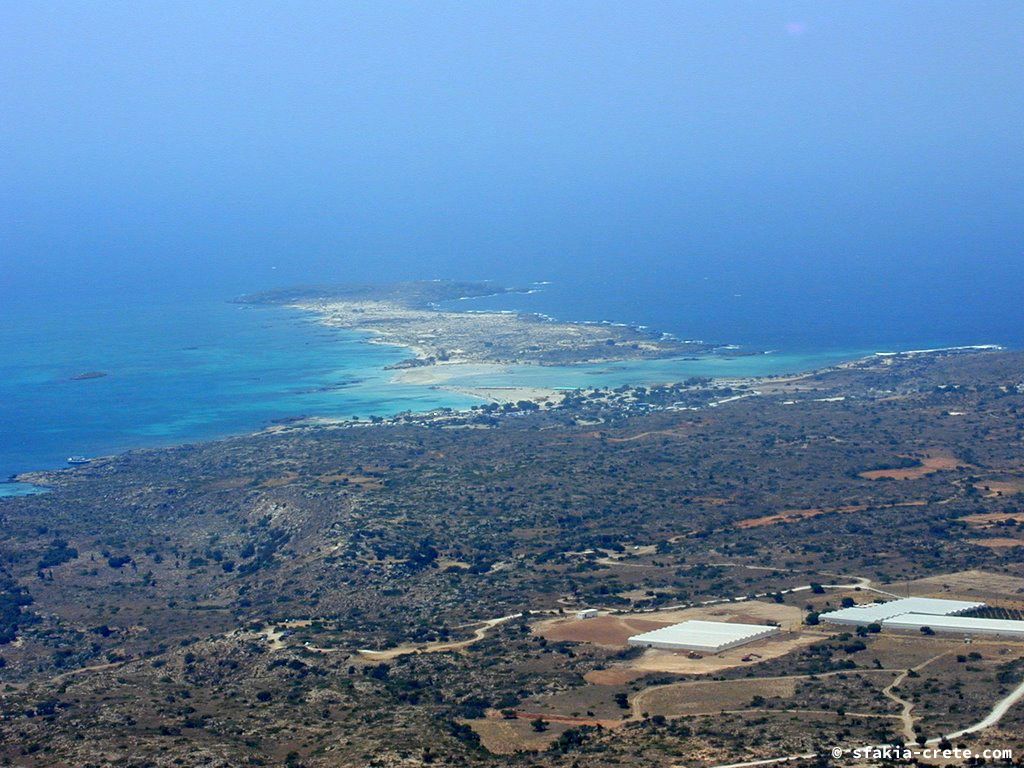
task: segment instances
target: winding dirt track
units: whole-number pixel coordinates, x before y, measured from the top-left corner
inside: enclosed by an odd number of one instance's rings
[[[379,660],[390,660],[404,655],[420,653],[431,653],[460,650],[484,638],[493,627],[510,620],[522,617],[522,612],[511,615],[485,620],[474,632],[472,637],[462,641],[446,641],[417,645],[403,645],[383,650],[361,649],[357,652],[367,657]]]
[[[901,706],[902,710],[900,716],[903,727],[903,735],[908,744],[913,742],[916,736],[913,728],[914,724],[914,718],[912,714],[914,703],[899,696],[894,690],[907,678],[911,671],[918,672],[938,660],[950,654],[953,651],[945,651],[913,667],[905,670],[888,686],[882,691],[883,695]]]

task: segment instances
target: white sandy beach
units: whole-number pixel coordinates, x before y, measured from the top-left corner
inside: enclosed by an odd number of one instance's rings
[[[547,402],[560,402],[564,396],[563,392],[554,388],[533,386],[474,386],[454,383],[466,377],[481,375],[498,375],[508,371],[508,366],[491,363],[445,362],[432,365],[405,369],[396,371],[392,379],[395,383],[424,386],[431,386],[497,403],[516,402],[524,400],[540,403]]]

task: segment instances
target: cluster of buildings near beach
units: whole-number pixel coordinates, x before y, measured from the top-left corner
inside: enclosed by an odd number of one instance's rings
[[[889,601],[857,605],[820,614],[819,621],[834,625],[920,632],[926,634],[956,634],[968,640],[976,636],[996,636],[1024,640],[1024,621],[991,618],[969,615],[987,607],[983,602],[916,597],[909,597]],[[637,647],[709,653],[716,653],[766,638],[781,631],[779,626],[696,620],[689,620],[629,637],[628,644]],[[592,608],[579,611],[576,618],[587,619],[597,617],[598,611]]]

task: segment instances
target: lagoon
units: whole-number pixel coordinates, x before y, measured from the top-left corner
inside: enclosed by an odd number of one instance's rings
[[[441,408],[465,409],[482,401],[460,390],[493,387],[563,389],[668,383],[698,376],[735,378],[796,373],[825,367],[871,353],[872,349],[828,347],[750,355],[713,355],[684,359],[646,360],[571,366],[501,365],[444,366],[400,372],[387,369],[410,355],[406,349],[374,343],[368,334],[323,326],[313,315],[282,307],[254,307],[228,303],[221,294],[140,298],[111,294],[109,302],[6,305],[0,324],[4,344],[0,364],[0,478],[27,471],[65,466],[69,455],[100,456],[135,448],[178,444],[255,431],[278,421],[306,416],[341,418],[379,416]]]

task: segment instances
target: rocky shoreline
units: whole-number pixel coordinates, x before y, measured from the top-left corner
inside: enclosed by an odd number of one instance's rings
[[[705,354],[718,350],[735,355],[735,348],[678,339],[673,336],[623,324],[562,321],[535,314],[506,311],[457,311],[438,308],[440,303],[462,298],[498,295],[519,291],[489,284],[430,281],[386,285],[290,289],[242,297],[239,303],[289,306],[316,314],[324,325],[373,333],[375,342],[408,347],[414,356],[392,367],[398,369],[457,363],[480,363],[562,365],[680,357]]]

